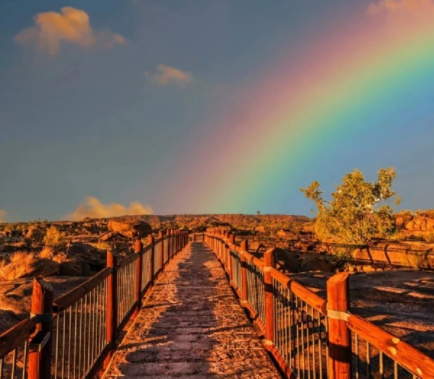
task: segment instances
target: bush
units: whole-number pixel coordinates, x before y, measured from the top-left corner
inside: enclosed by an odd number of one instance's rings
[[[396,225],[393,215],[393,209],[388,205],[379,206],[380,203],[395,198],[395,203],[399,205],[399,198],[392,189],[392,183],[396,176],[395,170],[391,168],[379,170],[377,182],[373,183],[367,182],[361,172],[357,170],[345,175],[341,185],[336,187],[336,191],[331,194],[331,201],[326,201],[323,197],[319,182],[315,181],[305,189],[301,189],[307,198],[313,200],[318,208],[318,212],[315,224],[315,231],[319,238],[345,244],[365,244],[374,237],[387,238],[395,233]]]
[[[46,246],[41,250],[41,251],[39,254],[39,258],[52,259],[54,255],[54,250],[52,247]]]
[[[59,231],[56,227],[52,226],[47,230],[45,237],[43,239],[45,246],[50,247],[57,248],[61,247],[65,245],[65,240],[63,234],[59,232]]]

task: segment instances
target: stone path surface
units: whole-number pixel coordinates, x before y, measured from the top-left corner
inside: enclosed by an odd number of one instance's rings
[[[121,345],[115,354],[105,375],[104,379],[125,378],[242,378],[280,379],[281,377],[254,331],[252,326],[231,290],[221,266],[211,251],[202,243],[191,243],[172,260],[155,286]]]

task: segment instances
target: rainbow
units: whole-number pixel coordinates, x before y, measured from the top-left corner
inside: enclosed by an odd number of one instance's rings
[[[191,164],[200,170],[203,180],[197,184],[197,172],[193,169],[190,177],[184,178],[186,183],[196,183],[197,187],[190,200],[189,208],[197,213],[208,212],[243,212],[254,211],[255,204],[261,204],[276,192],[284,176],[295,175],[317,159],[319,152],[323,155],[337,135],[349,133],[375,134],[379,127],[393,132],[394,125],[383,125],[388,116],[402,106],[412,109],[427,96],[434,96],[434,23],[411,23],[394,25],[383,20],[365,15],[341,24],[301,55],[301,59],[294,60],[293,55],[283,53],[277,64],[272,65],[255,84],[241,90],[241,100],[225,113],[225,117],[215,122],[215,135],[201,135],[201,147]],[[299,162],[297,156],[311,156],[310,161]],[[210,152],[218,152],[209,160]]]

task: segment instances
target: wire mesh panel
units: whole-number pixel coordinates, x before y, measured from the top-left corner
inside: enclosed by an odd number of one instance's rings
[[[381,379],[385,378],[389,379],[415,379],[420,377],[415,373],[414,373],[400,365],[396,360],[392,358],[392,349],[388,355],[372,344],[367,341],[358,334],[353,332],[351,337],[352,349],[352,378],[366,378]]]
[[[241,281],[241,263],[239,253],[235,251],[230,251],[230,254],[232,258],[231,260],[232,262],[232,277],[237,289],[241,289],[242,284]]]
[[[154,266],[153,275],[155,276],[158,272],[160,268],[162,265],[161,254],[162,256],[162,250],[163,246],[161,245],[165,242],[161,239],[157,242],[156,243],[154,249]]]
[[[106,338],[107,300],[107,278],[89,292],[70,306],[64,310],[60,311],[54,320],[54,328],[53,332],[54,338],[53,343],[54,365],[53,363],[52,372],[54,379],[67,379],[84,378],[100,356],[107,344]]]
[[[327,336],[327,318],[322,314],[297,296],[290,290],[275,279],[273,279],[274,311],[274,339],[275,345],[279,352],[286,362],[294,371],[298,378],[327,378],[327,359],[328,355]]]
[[[136,283],[136,266],[140,260],[137,259],[122,267],[119,269],[117,275],[117,315],[118,327],[123,322],[130,311],[136,303],[135,293]]]
[[[250,261],[246,262],[247,275],[248,291],[247,289],[248,297],[248,303],[252,306],[253,310],[257,313],[260,320],[265,326],[265,309],[264,302],[265,298],[264,281],[264,274],[262,270]]]
[[[144,248],[142,259],[142,272],[141,287],[142,285],[141,291],[144,291],[145,289],[149,284],[152,280],[153,272],[153,268],[151,267],[152,261],[152,245],[149,245]]]
[[[0,358],[0,379],[16,379],[21,378],[23,379],[28,377],[29,351],[29,343],[26,337],[25,340],[17,346],[4,356]]]

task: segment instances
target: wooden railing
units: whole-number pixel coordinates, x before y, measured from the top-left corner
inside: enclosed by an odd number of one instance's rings
[[[327,281],[327,299],[323,299],[299,283],[274,268],[274,249],[269,249],[264,255],[263,261],[248,253],[247,241],[243,241],[240,246],[236,245],[234,236],[224,232],[217,232],[205,234],[205,240],[224,267],[231,285],[240,299],[241,305],[247,309],[263,337],[264,344],[274,358],[287,378],[337,378],[341,379],[358,378],[434,378],[434,360],[400,339],[368,321],[349,312],[349,282],[347,273],[336,274]]]
[[[146,247],[139,241],[135,241],[135,254],[120,260],[115,251],[107,251],[107,267],[85,282],[67,293],[53,300],[53,287],[41,279],[35,278],[33,288],[31,314],[29,319],[24,320],[0,335],[0,378],[59,379],[92,378],[107,366],[117,345],[117,340],[127,323],[135,318],[141,308],[142,300],[162,273],[167,264],[188,242],[188,233],[172,230],[164,236],[161,232],[156,240],[150,235]]]

